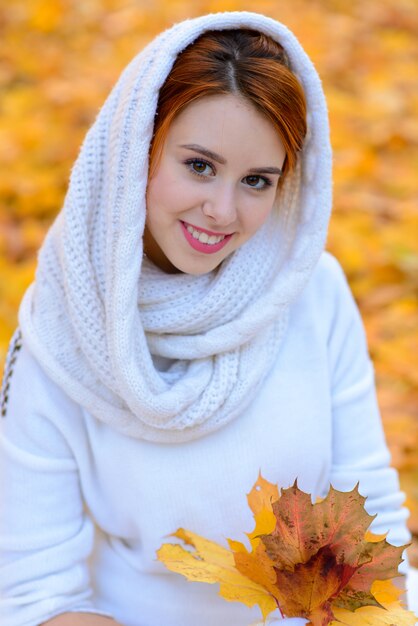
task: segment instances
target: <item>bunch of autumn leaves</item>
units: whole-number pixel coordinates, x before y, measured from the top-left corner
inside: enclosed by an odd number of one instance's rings
[[[259,476],[247,499],[255,520],[255,530],[248,535],[251,551],[238,541],[228,540],[230,550],[181,527],[172,535],[184,542],[188,549],[178,544],[163,544],[156,554],[169,570],[182,574],[191,581],[220,583],[220,595],[228,601],[240,601],[251,607],[258,603],[264,619],[277,608],[283,617],[303,617],[313,626],[413,626],[417,619],[413,613],[404,609],[399,600],[400,592],[390,580],[398,575],[398,568],[404,548],[391,546],[383,536],[374,535],[368,529],[373,519],[364,509],[365,498],[360,495],[357,487],[347,493],[331,488],[325,500],[313,504],[310,495],[300,490],[296,484],[279,492],[278,487]]]

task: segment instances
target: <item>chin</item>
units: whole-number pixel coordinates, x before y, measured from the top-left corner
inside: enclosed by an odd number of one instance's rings
[[[219,263],[209,267],[199,269],[201,268],[192,267],[194,268],[188,267],[178,267],[179,272],[186,274],[198,276],[203,275],[209,273],[215,269],[221,264]]]
[[[182,261],[177,262],[174,260],[171,261],[172,265],[180,272],[187,274],[199,276],[199,275],[203,275],[208,273],[220,266],[224,259],[222,259],[216,262],[214,260],[209,264],[208,260],[202,259],[203,263],[193,262],[180,262]]]

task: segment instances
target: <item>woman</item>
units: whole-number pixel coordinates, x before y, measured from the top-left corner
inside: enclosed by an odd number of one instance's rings
[[[260,611],[222,600],[211,585],[191,585],[156,561],[156,551],[170,533],[182,526],[220,543],[253,528],[245,497],[260,472],[283,488],[295,482],[313,496],[326,494],[331,483],[338,489],[349,490],[359,481],[370,513],[379,513],[372,527],[400,546],[409,540],[396,472],[390,466],[375,395],[373,372],[361,319],[339,263],[324,248],[331,204],[331,156],[326,106],[318,75],[294,36],[280,23],[252,12],[211,14],[177,24],[159,36],[127,66],[88,133],[72,173],[64,207],[48,233],[40,253],[36,280],[23,297],[5,371],[1,444],[1,614],[8,626],[103,626],[120,623],[124,626],[245,626],[258,617]],[[305,624],[299,618],[282,623]]]

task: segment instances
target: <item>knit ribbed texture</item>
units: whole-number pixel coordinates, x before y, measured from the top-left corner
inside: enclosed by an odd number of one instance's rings
[[[97,418],[129,436],[160,442],[186,441],[214,431],[236,417],[250,401],[273,364],[286,331],[289,305],[305,286],[324,248],[331,206],[331,154],[326,104],[318,74],[295,37],[285,26],[263,15],[246,12],[225,12],[183,21],[157,36],[124,70],[89,131],[73,168],[65,201],[41,248],[35,282],[28,288],[18,312],[23,341],[54,381]],[[207,29],[254,28],[280,42],[287,51],[292,69],[301,82],[308,102],[308,133],[295,172],[285,180],[270,218],[255,236],[225,260],[219,268],[205,275],[165,274],[143,257],[142,235],[145,221],[148,154],[159,90],[179,52]],[[156,370],[151,354],[171,358],[173,362],[166,372]]]

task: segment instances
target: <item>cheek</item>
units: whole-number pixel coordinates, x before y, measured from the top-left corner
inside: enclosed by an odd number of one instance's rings
[[[252,234],[256,232],[265,222],[268,218],[273,208],[275,195],[258,201],[250,203],[246,208],[246,231]]]
[[[176,197],[172,190],[168,187],[164,177],[160,175],[152,180],[149,184],[146,197],[147,219],[150,223],[154,222],[159,223],[170,210]]]
[[[148,185],[147,198],[147,210],[148,214],[152,220],[159,220],[173,216],[194,206],[198,200],[195,185],[190,181],[183,179],[179,176],[175,176],[171,173],[160,172]]]

